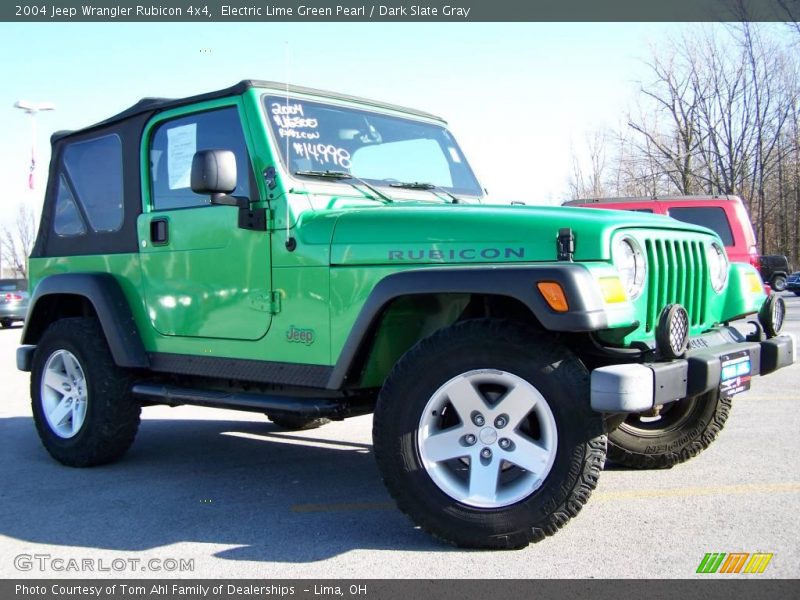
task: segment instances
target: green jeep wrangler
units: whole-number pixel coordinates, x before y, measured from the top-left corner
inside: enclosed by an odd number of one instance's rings
[[[374,411],[374,452],[385,483],[400,508],[425,530],[460,547],[519,548],[554,533],[579,511],[595,487],[606,457],[633,468],[667,467],[688,459],[709,445],[728,418],[732,396],[748,388],[751,379],[793,363],[794,338],[779,334],[785,309],[782,299],[764,296],[759,275],[750,265],[729,263],[719,237],[709,230],[660,216],[574,208],[482,205],[483,190],[444,121],[430,114],[346,95],[248,80],[224,90],[179,100],[145,99],[119,114],[84,130],[56,133],[41,227],[30,260],[32,299],[16,363],[31,374],[32,411],[46,451],[66,466],[86,467],[118,460],[134,441],[142,406],[153,404],[210,406],[264,413],[278,426],[297,430]],[[726,323],[756,313],[759,318],[747,338]]]

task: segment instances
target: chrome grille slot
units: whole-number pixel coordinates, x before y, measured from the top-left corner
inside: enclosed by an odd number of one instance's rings
[[[702,241],[678,241],[656,238],[648,238],[644,240],[645,253],[648,266],[648,285],[646,303],[646,316],[645,331],[652,332],[657,325],[661,310],[668,304],[679,303],[687,310],[691,326],[701,325],[704,321],[707,300],[706,295],[707,266]]]

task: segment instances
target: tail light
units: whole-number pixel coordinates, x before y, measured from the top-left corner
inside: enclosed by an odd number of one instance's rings
[[[18,294],[9,293],[5,294],[5,300],[10,302],[11,301],[20,301],[24,298]]]
[[[751,265],[755,268],[760,271],[761,266],[760,263],[760,259],[756,245],[752,245],[749,249],[749,261]]]

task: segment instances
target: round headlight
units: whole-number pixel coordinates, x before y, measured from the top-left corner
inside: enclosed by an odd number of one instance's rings
[[[727,282],[728,272],[728,263],[727,258],[723,249],[717,242],[712,242],[706,249],[706,255],[708,264],[711,283],[715,292],[721,292]]]
[[[638,297],[643,288],[646,274],[646,262],[641,248],[637,242],[631,238],[627,237],[622,237],[616,241],[613,252],[613,261],[628,297],[632,300]]]

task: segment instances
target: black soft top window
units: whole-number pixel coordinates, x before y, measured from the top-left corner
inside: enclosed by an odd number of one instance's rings
[[[96,232],[111,232],[119,230],[123,222],[123,189],[122,166],[122,149],[120,137],[113,134],[97,138],[69,144],[64,150],[63,161],[75,195],[83,209],[91,228]]]
[[[54,232],[60,236],[77,236],[86,234],[86,228],[66,180],[63,174],[59,178],[56,199],[54,219]]]
[[[52,137],[53,149],[41,222],[31,258],[47,257],[130,253],[138,251],[137,218],[142,209],[140,158],[141,148],[141,135],[147,120],[153,117],[151,113],[143,112],[127,119],[81,131]]]

